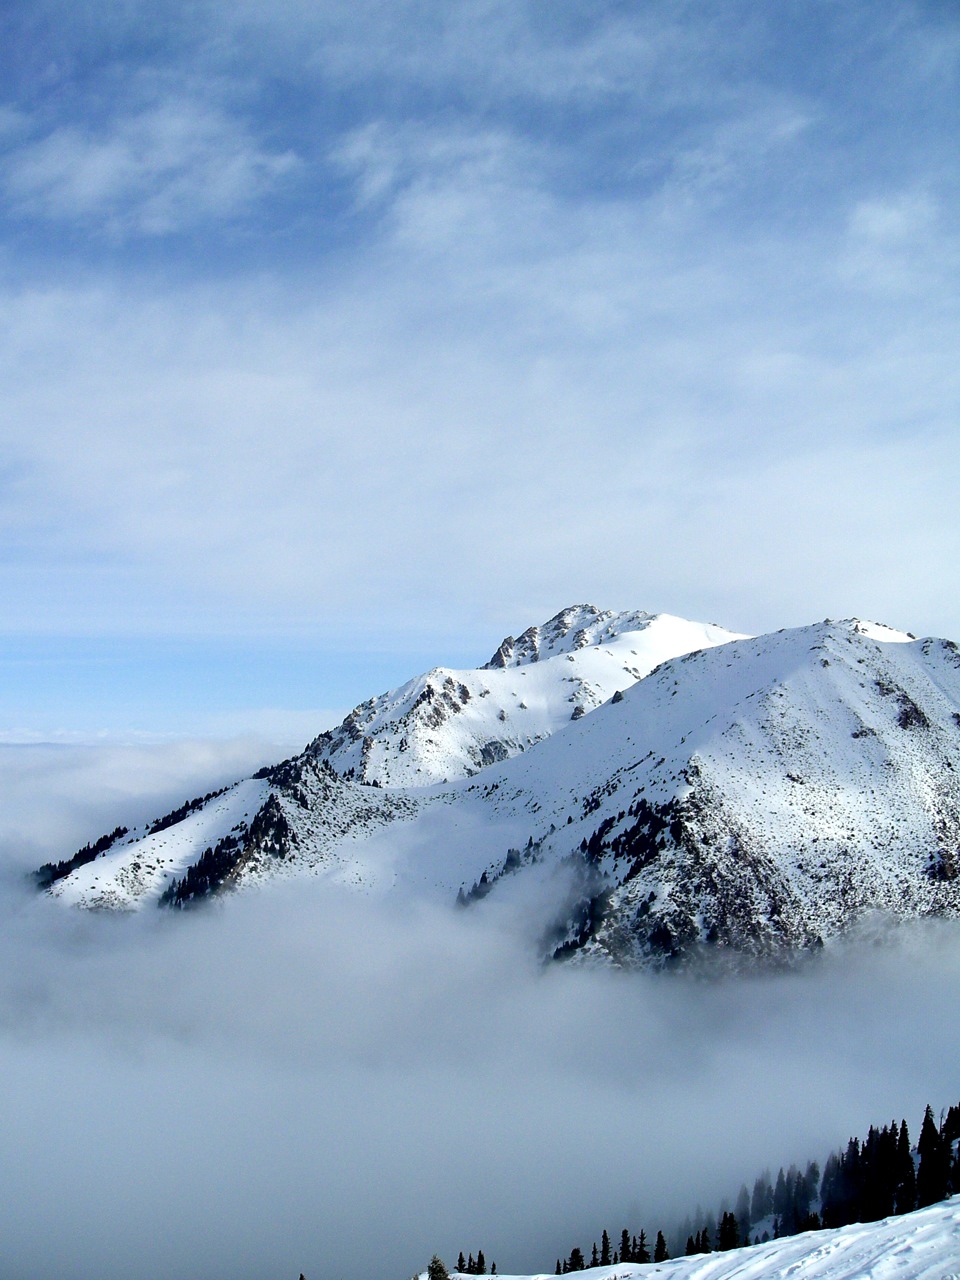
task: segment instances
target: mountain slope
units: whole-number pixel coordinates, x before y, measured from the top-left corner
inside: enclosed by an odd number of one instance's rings
[[[517,685],[495,685],[481,702],[516,693],[524,672],[543,672],[545,738],[469,776],[465,743],[479,741],[488,726],[461,709],[432,729],[444,745],[443,768],[463,776],[425,786],[374,786],[351,779],[352,757],[326,737],[244,786],[262,789],[218,797],[166,830],[163,868],[141,832],[124,833],[105,851],[53,882],[51,892],[79,905],[136,905],[155,900],[161,885],[180,881],[172,900],[183,903],[224,885],[248,886],[279,876],[324,875],[350,885],[474,902],[487,895],[509,896],[525,882],[562,885],[549,946],[560,954],[631,964],[675,963],[709,946],[762,957],[821,945],[874,911],[909,917],[960,911],[960,654],[950,641],[923,640],[854,620],[741,639],[669,659],[597,708],[571,719],[562,663],[585,683],[592,664],[619,665],[609,651],[624,634],[570,642],[584,627],[540,629],[498,650],[497,666],[472,673],[478,682],[500,674]],[[389,772],[404,755],[401,733],[374,708],[369,716],[385,743],[377,759]],[[392,699],[410,717],[419,696],[407,686]],[[600,632],[624,616],[593,613]],[[197,860],[204,840],[211,853],[201,868]]]
[[[740,638],[719,626],[640,612],[613,613],[584,604],[563,610],[541,626],[528,628],[518,639],[506,637],[490,661],[476,671],[436,668],[355,708],[338,727],[319,736],[307,750],[347,779],[387,786],[422,786],[470,776],[487,766],[520,753],[639,680],[665,659]]]
[[[798,1280],[936,1280],[956,1280],[960,1272],[960,1196],[950,1201],[881,1221],[807,1233],[730,1251],[677,1259],[657,1264],[622,1264],[614,1267],[592,1268],[580,1273],[587,1280],[635,1280],[656,1274],[661,1280],[776,1280],[782,1277],[794,1277]],[[501,1280],[553,1280],[547,1273],[533,1277],[505,1277]]]

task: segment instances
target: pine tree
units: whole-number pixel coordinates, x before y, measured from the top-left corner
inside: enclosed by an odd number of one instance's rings
[[[699,1251],[692,1235],[688,1235],[685,1248],[685,1256],[692,1256]]]
[[[751,1225],[750,1212],[750,1197],[746,1185],[742,1184],[736,1200],[735,1213],[741,1238],[746,1238]]]
[[[650,1262],[650,1254],[646,1242],[645,1232],[641,1229],[640,1235],[636,1250],[633,1255],[633,1261],[639,1263],[645,1264]]]
[[[751,1224],[758,1222],[772,1213],[773,1209],[773,1194],[769,1171],[766,1171],[755,1180],[750,1209]]]
[[[463,1254],[461,1250],[458,1256],[457,1267],[456,1269],[458,1273],[462,1274],[466,1273],[466,1262]]]
[[[483,1252],[480,1249],[477,1256],[475,1274],[479,1276],[483,1276],[486,1275],[486,1264]]]
[[[428,1280],[450,1280],[448,1271],[445,1265],[438,1255],[434,1254],[428,1266],[427,1272]]]
[[[653,1261],[658,1263],[668,1260],[669,1256],[665,1239],[661,1230],[658,1230],[655,1246]]]
[[[778,1173],[773,1194],[773,1211],[778,1219],[783,1219],[788,1210],[789,1204],[789,1197],[785,1172],[781,1166]]]
[[[575,1246],[571,1251],[567,1269],[570,1272],[585,1270],[585,1263],[584,1256],[581,1249]]]
[[[624,1228],[621,1233],[620,1254],[620,1261],[625,1263],[633,1261],[632,1253],[631,1249],[630,1236],[626,1228]]]
[[[602,1233],[600,1261],[600,1266],[608,1266],[611,1264],[610,1241],[607,1231],[604,1229]]]
[[[917,1148],[919,1159],[917,1174],[917,1208],[923,1208],[945,1198],[948,1192],[949,1178],[950,1148],[943,1140],[933,1117],[932,1108],[928,1105],[926,1109]]]
[[[595,1267],[599,1266],[599,1256],[596,1242],[594,1241],[593,1243],[590,1267]]]
[[[556,1262],[556,1268],[555,1275],[559,1276],[564,1273],[562,1271],[560,1259],[558,1258]]]
[[[916,1176],[906,1121],[902,1119],[899,1131],[898,1138],[896,1164],[897,1168],[895,1198],[895,1212],[899,1214],[912,1211],[916,1206],[917,1195]]]

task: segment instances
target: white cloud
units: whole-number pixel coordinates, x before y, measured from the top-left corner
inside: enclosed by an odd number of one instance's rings
[[[10,150],[5,157],[3,188],[8,207],[20,215],[93,224],[115,234],[167,235],[209,221],[228,220],[243,213],[298,167],[293,153],[265,150],[237,121],[208,103],[173,98],[113,119],[102,126],[61,125]]]

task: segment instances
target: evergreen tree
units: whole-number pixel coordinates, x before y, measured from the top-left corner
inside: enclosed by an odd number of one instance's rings
[[[637,1263],[641,1263],[645,1264],[650,1262],[650,1254],[646,1242],[645,1231],[641,1229],[639,1240],[635,1249],[632,1260]]]
[[[600,1263],[601,1266],[608,1266],[611,1264],[610,1241],[607,1231],[604,1229],[602,1233]]]
[[[449,1274],[445,1265],[438,1255],[434,1254],[428,1265],[427,1272],[428,1280],[449,1280]]]
[[[630,1235],[625,1227],[621,1234],[621,1240],[619,1253],[620,1255],[620,1261],[625,1263],[633,1261],[631,1249]]]
[[[591,1264],[590,1262],[591,1267],[595,1267],[599,1266],[599,1256],[596,1242],[594,1242],[592,1247]]]
[[[896,1166],[895,1211],[899,1214],[912,1211],[916,1206],[917,1197],[916,1176],[906,1121],[902,1119],[898,1135]]]
[[[474,1274],[481,1276],[486,1275],[486,1264],[483,1252],[480,1249],[477,1256],[476,1265]]]
[[[458,1256],[457,1266],[456,1268],[457,1272],[462,1274],[466,1273],[466,1262],[463,1254],[461,1250]]]
[[[558,1277],[562,1274],[562,1271],[560,1259],[558,1258],[556,1262],[556,1269],[555,1273]]]
[[[932,1108],[928,1105],[926,1109],[917,1148],[919,1159],[917,1174],[917,1207],[923,1208],[945,1198],[948,1193],[950,1161],[950,1145],[944,1141],[933,1117]]]
[[[571,1251],[567,1266],[568,1272],[581,1271],[585,1269],[585,1263],[584,1256],[581,1249],[575,1246]]]
[[[685,1256],[691,1256],[699,1252],[693,1236],[688,1235],[685,1248]]]
[[[661,1230],[658,1230],[655,1246],[653,1261],[658,1263],[668,1260],[669,1256],[665,1239]]]
[[[745,1184],[742,1184],[738,1194],[734,1211],[737,1220],[740,1237],[745,1239],[751,1226],[750,1211],[750,1196]]]
[[[769,1171],[766,1171],[755,1180],[751,1202],[750,1213],[751,1225],[769,1216],[773,1211],[773,1193]]]
[[[737,1221],[735,1214],[731,1212],[724,1212],[720,1221],[718,1233],[718,1250],[726,1251],[739,1247],[739,1233]]]
[[[773,1211],[778,1219],[782,1219],[788,1211],[789,1203],[789,1194],[784,1170],[781,1166],[778,1173],[773,1194]]]

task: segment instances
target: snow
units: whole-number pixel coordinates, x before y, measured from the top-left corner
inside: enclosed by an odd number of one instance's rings
[[[638,681],[666,659],[741,638],[717,625],[692,622],[667,614],[602,612],[589,604],[565,610],[540,627],[530,628],[517,642],[508,637],[489,664],[477,670],[434,669],[355,708],[339,727],[320,737],[312,746],[318,758],[325,759],[341,776],[388,786],[425,786],[471,776],[491,762],[515,756],[569,725],[577,707],[585,714]]]
[[[352,731],[321,736],[273,782],[251,780],[158,836],[136,834],[55,886],[53,893],[79,905],[128,907],[154,900],[167,882],[273,792],[294,834],[287,857],[249,860],[239,882],[251,888],[269,879],[319,875],[366,892],[427,894],[448,901],[486,875],[499,895],[573,867],[611,895],[604,919],[580,945],[581,955],[630,964],[656,960],[651,935],[668,930],[666,952],[685,952],[705,941],[758,954],[818,946],[873,911],[913,916],[960,913],[960,730],[960,651],[949,641],[919,640],[855,618],[744,638],[666,615],[610,614],[579,605],[497,651],[503,664],[462,673],[438,669],[356,709]],[[496,731],[505,757],[484,765],[475,758],[478,745]],[[639,830],[641,801],[665,816],[646,842]],[[360,765],[379,785],[342,776]],[[572,720],[571,705],[585,706],[584,715]]]
[[[270,787],[262,780],[250,779],[236,784],[182,821],[153,834],[133,831],[105,853],[52,886],[51,893],[71,905],[95,908],[134,909],[150,898],[158,897],[172,880],[180,877],[208,846],[213,845],[236,825],[250,821],[266,798]]]
[[[657,1264],[632,1264],[590,1269],[578,1274],[586,1280],[629,1280],[657,1275],[663,1280],[864,1280],[956,1280],[960,1275],[960,1196],[946,1202],[905,1215],[891,1217],[881,1221],[807,1233],[731,1251],[688,1257]],[[530,1277],[501,1276],[501,1280],[552,1280],[552,1272]]]

